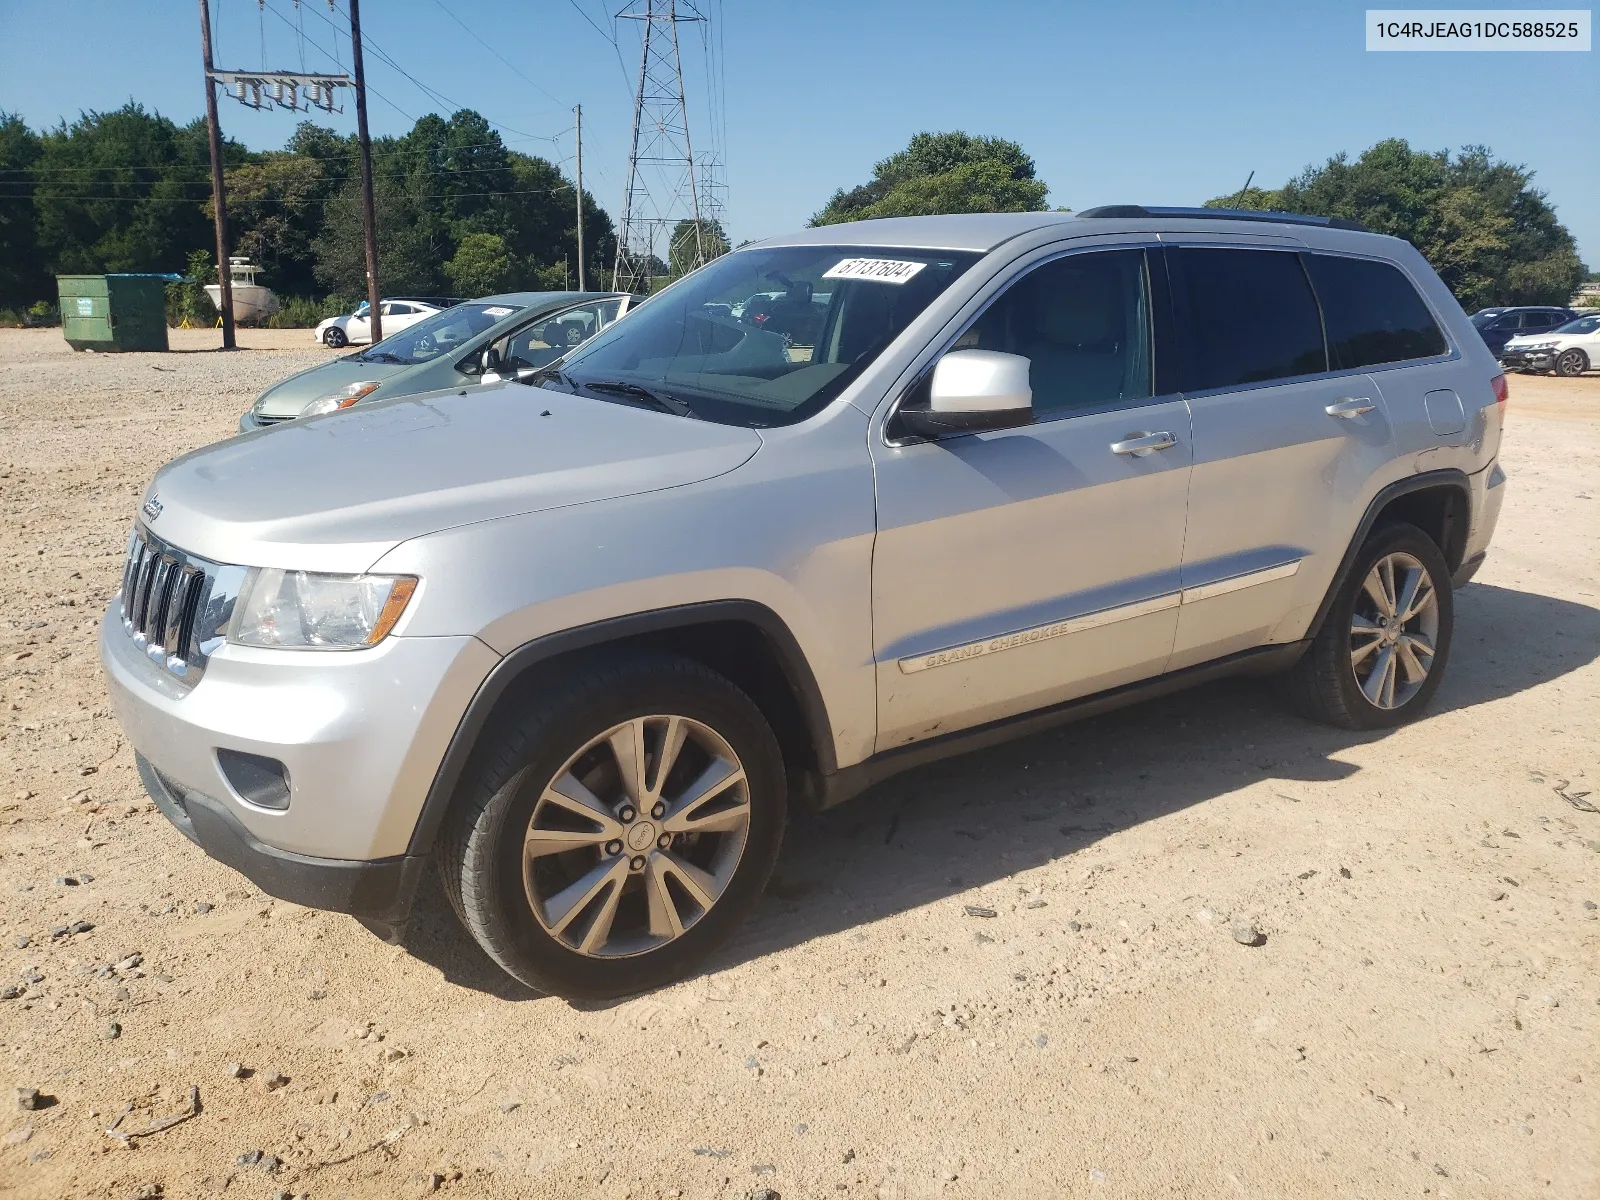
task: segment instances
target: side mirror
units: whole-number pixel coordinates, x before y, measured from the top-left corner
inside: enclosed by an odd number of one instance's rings
[[[952,434],[1020,426],[1032,422],[1032,399],[1029,378],[1030,360],[1024,356],[986,350],[957,350],[946,353],[936,364],[927,386],[928,407],[902,407],[896,416],[907,432],[931,439]]]

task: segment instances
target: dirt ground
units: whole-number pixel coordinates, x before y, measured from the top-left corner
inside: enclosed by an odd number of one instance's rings
[[[328,356],[301,332],[243,334],[245,353],[205,353],[215,333],[178,334],[171,355],[74,356],[54,331],[0,331],[0,939],[0,1037],[12,1086],[42,1093],[33,1111],[0,1094],[0,1196],[11,1197],[627,1197],[1484,1197],[1600,1196],[1600,735],[1600,379],[1513,379],[1504,452],[1509,496],[1487,567],[1458,597],[1454,658],[1430,718],[1387,736],[1354,736],[1294,720],[1255,682],[1214,686],[902,777],[792,832],[776,882],[734,943],[699,978],[613,1006],[579,1006],[518,991],[475,950],[430,885],[407,949],[385,945],[348,919],[272,901],[184,840],[145,800],[106,700],[92,629],[117,585],[124,538],[143,484],[166,458],[231,433],[240,412],[274,378]],[[195,1088],[199,1114],[140,1137],[113,1137],[189,1111]],[[1231,931],[1253,920],[1266,943],[1243,946]]]

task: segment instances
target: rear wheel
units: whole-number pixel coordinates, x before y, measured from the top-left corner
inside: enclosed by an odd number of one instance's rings
[[[1390,524],[1375,531],[1365,543],[1310,648],[1291,671],[1287,683],[1296,706],[1308,717],[1350,729],[1379,729],[1403,724],[1421,714],[1440,684],[1449,653],[1453,624],[1453,598],[1448,567],[1438,546],[1421,530],[1409,524]]]
[[[324,342],[331,348],[343,348],[347,343],[347,337],[344,331],[336,327],[331,327],[324,333]]]
[[[1581,375],[1589,369],[1589,363],[1586,353],[1581,349],[1574,347],[1565,351],[1558,356],[1554,365],[1555,373],[1563,377],[1576,377]]]
[[[663,655],[599,665],[541,693],[537,703],[501,725],[486,744],[452,814],[438,857],[447,892],[463,923],[489,955],[512,976],[538,990],[573,998],[607,998],[646,990],[684,976],[721,943],[759,896],[776,861],[785,820],[785,778],[777,743],[759,709],[734,684],[692,661]]]

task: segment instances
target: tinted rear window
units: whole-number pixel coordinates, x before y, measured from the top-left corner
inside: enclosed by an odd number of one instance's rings
[[[1292,252],[1235,249],[1185,248],[1179,251],[1191,332],[1191,360],[1183,391],[1194,391],[1235,386],[1321,372],[1327,369],[1320,314],[1298,255]]]
[[[1439,355],[1447,352],[1446,340],[1412,283],[1393,265],[1377,261],[1318,254],[1307,256],[1308,268],[1322,304],[1332,365],[1335,369],[1365,367]]]

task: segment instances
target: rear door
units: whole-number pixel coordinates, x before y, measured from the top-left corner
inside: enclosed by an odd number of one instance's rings
[[[1363,372],[1330,374],[1319,306],[1297,247],[1252,247],[1195,240],[1167,252],[1172,274],[1176,320],[1184,345],[1182,379],[1192,418],[1194,454],[1182,575],[1182,600],[1171,666],[1172,670],[1266,644],[1303,609],[1315,609],[1340,559],[1374,475],[1392,461],[1391,428],[1380,391]]]
[[[873,629],[879,686],[879,751],[1159,674],[1173,643],[1191,447],[1187,409],[1181,397],[1152,384],[1152,313],[1167,314],[1164,275],[1152,289],[1145,248],[1090,249],[1037,262],[1010,283],[952,343],[952,348],[996,350],[1028,357],[1035,415],[1031,425],[933,441],[897,439],[891,420],[885,441],[873,447],[879,519],[873,571]]]

